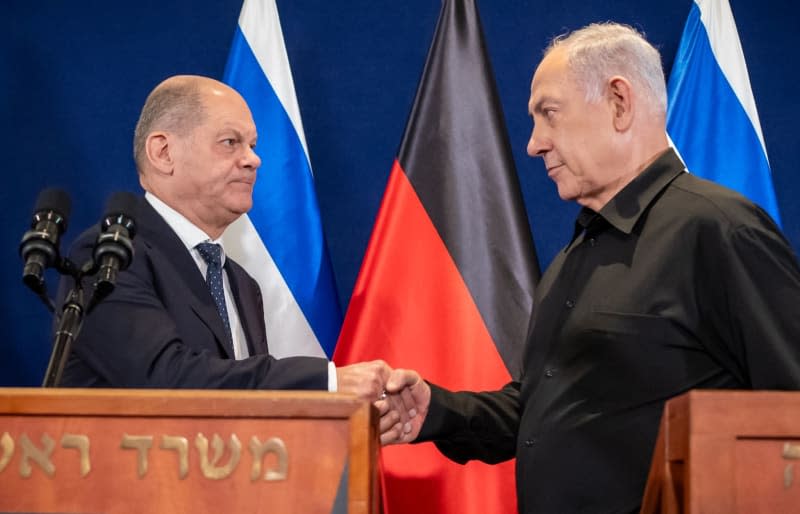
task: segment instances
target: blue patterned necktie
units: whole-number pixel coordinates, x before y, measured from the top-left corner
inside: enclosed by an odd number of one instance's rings
[[[228,344],[232,346],[231,328],[227,310],[224,292],[221,261],[221,249],[220,245],[211,243],[200,243],[196,247],[201,256],[208,265],[206,277],[206,281],[218,311],[221,317],[226,330]]]

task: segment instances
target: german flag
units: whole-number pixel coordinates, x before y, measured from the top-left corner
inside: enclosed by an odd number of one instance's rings
[[[445,0],[399,151],[395,161],[335,351],[337,365],[380,358],[395,367],[416,369],[427,380],[453,390],[497,390],[520,373],[521,352],[532,312],[533,294],[539,269],[477,8],[472,0]],[[432,444],[387,447],[383,450],[385,507],[388,513],[468,513],[515,512],[514,461],[492,466],[474,461],[462,466],[444,458]]]

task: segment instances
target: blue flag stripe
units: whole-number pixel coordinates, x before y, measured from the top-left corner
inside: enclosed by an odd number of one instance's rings
[[[254,204],[249,216],[326,354],[332,356],[341,323],[341,318],[331,269],[321,234],[322,230],[309,162],[298,136],[285,110],[257,61],[241,30],[237,26],[223,80],[242,94],[250,106],[259,135],[259,146],[256,150],[262,159],[254,192]],[[260,152],[259,147],[269,149]]]
[[[702,22],[700,8],[693,3],[684,31],[668,85],[668,100],[667,130],[688,168],[693,173],[736,190],[749,198],[770,214],[776,222],[780,223],[779,213],[767,157],[751,121],[721,69],[714,55],[706,28]]]

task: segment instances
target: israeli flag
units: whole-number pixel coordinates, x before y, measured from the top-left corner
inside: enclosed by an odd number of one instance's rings
[[[223,80],[241,93],[251,109],[259,137],[256,150],[262,160],[254,190],[252,210],[228,228],[224,236],[225,251],[255,278],[261,288],[270,353],[278,358],[299,355],[331,357],[341,325],[341,314],[322,229],[308,152],[275,0],[245,0],[234,36]]]
[[[769,213],[777,224],[781,222],[764,141],[742,49],[728,0],[695,0],[688,17],[668,84],[667,131],[675,147],[691,172],[740,192]]]

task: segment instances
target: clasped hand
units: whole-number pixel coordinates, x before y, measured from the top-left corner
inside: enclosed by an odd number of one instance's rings
[[[392,369],[384,361],[376,360],[337,368],[338,390],[358,396],[372,401],[380,414],[380,440],[382,445],[413,442],[418,436],[429,407],[431,392],[429,385],[414,370]]]

